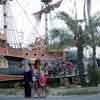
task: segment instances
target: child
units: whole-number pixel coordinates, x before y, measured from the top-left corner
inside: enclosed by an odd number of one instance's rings
[[[41,71],[40,74],[39,81],[40,93],[41,96],[46,96],[45,90],[47,83],[47,78],[43,71]]]

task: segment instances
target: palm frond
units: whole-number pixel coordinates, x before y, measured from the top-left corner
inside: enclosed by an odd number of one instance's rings
[[[66,46],[71,44],[72,46],[73,36],[74,35],[69,34],[68,30],[62,29],[58,29],[54,28],[56,29],[51,30],[50,34],[52,34],[50,36],[53,43],[53,44],[57,44],[59,46],[65,45],[63,46],[67,45]]]
[[[59,29],[55,28],[51,30],[50,33],[50,37],[53,39],[61,37],[62,38],[69,38],[67,39],[72,38],[73,38],[73,36],[69,34],[67,30],[63,29]]]
[[[74,34],[78,33],[77,32],[78,26],[77,21],[73,19],[70,15],[64,12],[60,12],[58,13],[57,14],[57,18],[58,18],[64,21],[69,28],[73,33]]]

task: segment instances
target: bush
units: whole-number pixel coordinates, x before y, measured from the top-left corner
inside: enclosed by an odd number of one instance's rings
[[[88,68],[88,73],[89,85],[92,86],[97,86],[99,81],[99,76],[98,71],[96,66],[89,65]]]
[[[99,67],[97,71],[98,73],[98,83],[100,83],[100,71]]]
[[[49,79],[48,82],[48,86],[51,87],[55,87],[53,88],[60,86],[60,84],[59,79]]]

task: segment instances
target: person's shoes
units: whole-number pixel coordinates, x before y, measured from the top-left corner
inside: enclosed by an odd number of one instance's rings
[[[25,97],[26,100],[30,100],[32,98],[30,97]]]

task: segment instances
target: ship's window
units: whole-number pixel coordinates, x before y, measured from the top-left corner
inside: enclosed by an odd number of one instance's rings
[[[44,56],[44,54],[41,55]]]
[[[28,56],[28,53],[27,53],[24,55]]]
[[[4,25],[5,30],[7,27],[7,25]]]
[[[38,55],[36,54],[35,52],[34,56]]]
[[[38,47],[38,50],[40,50],[40,47]]]
[[[5,14],[4,12],[4,16],[7,16],[6,12]]]

